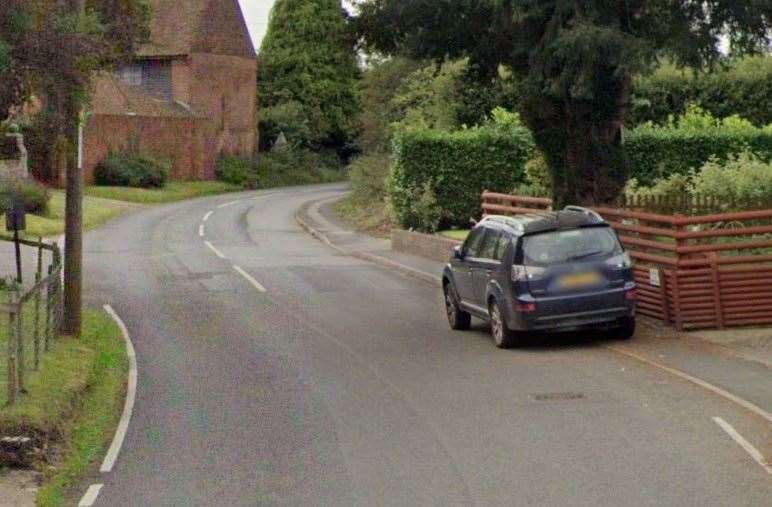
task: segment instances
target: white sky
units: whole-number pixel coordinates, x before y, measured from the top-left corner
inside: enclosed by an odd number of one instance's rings
[[[239,0],[249,29],[252,36],[253,42],[256,50],[259,50],[262,39],[267,29],[269,14],[275,0]],[[343,4],[349,6],[351,1],[343,0]]]

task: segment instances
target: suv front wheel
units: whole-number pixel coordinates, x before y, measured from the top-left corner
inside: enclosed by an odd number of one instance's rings
[[[443,287],[446,311],[447,318],[450,326],[453,330],[468,330],[471,323],[471,314],[460,309],[451,284],[450,282],[446,282]]]
[[[507,349],[515,345],[516,339],[516,332],[511,330],[507,325],[504,314],[498,301],[493,299],[489,306],[489,311],[491,327],[491,332],[495,343],[498,348]]]

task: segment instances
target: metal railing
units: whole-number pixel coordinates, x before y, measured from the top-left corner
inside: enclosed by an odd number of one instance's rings
[[[62,311],[62,258],[58,245],[39,241],[20,240],[26,251],[33,248],[36,255],[36,266],[34,284],[24,287],[12,282],[8,284],[0,290],[0,406],[15,403],[25,391],[25,385],[30,374],[40,368],[43,355],[48,351],[60,328]],[[51,258],[50,263],[44,268],[44,252],[50,252]],[[12,241],[5,237],[0,236],[0,241]]]

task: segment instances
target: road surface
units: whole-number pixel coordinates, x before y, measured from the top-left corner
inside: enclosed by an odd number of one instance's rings
[[[470,332],[452,332],[447,325],[438,288],[341,254],[302,232],[293,215],[303,203],[342,193],[341,186],[323,186],[207,198],[136,212],[89,234],[86,241],[86,294],[91,305],[110,304],[127,324],[137,351],[139,370],[137,401],[125,443],[114,471],[90,479],[104,484],[95,506],[410,505],[632,505],[770,505],[772,477],[711,418],[720,417],[768,456],[771,430],[763,420],[699,387],[607,349],[601,339],[557,339],[511,351],[496,350],[484,325],[476,324]]]

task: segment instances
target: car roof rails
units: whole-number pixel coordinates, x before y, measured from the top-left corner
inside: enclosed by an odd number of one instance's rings
[[[580,206],[573,205],[569,205],[564,208],[564,211],[574,212],[581,213],[588,216],[592,217],[595,221],[600,223],[604,223],[605,221],[601,215],[594,211],[588,208]]]

